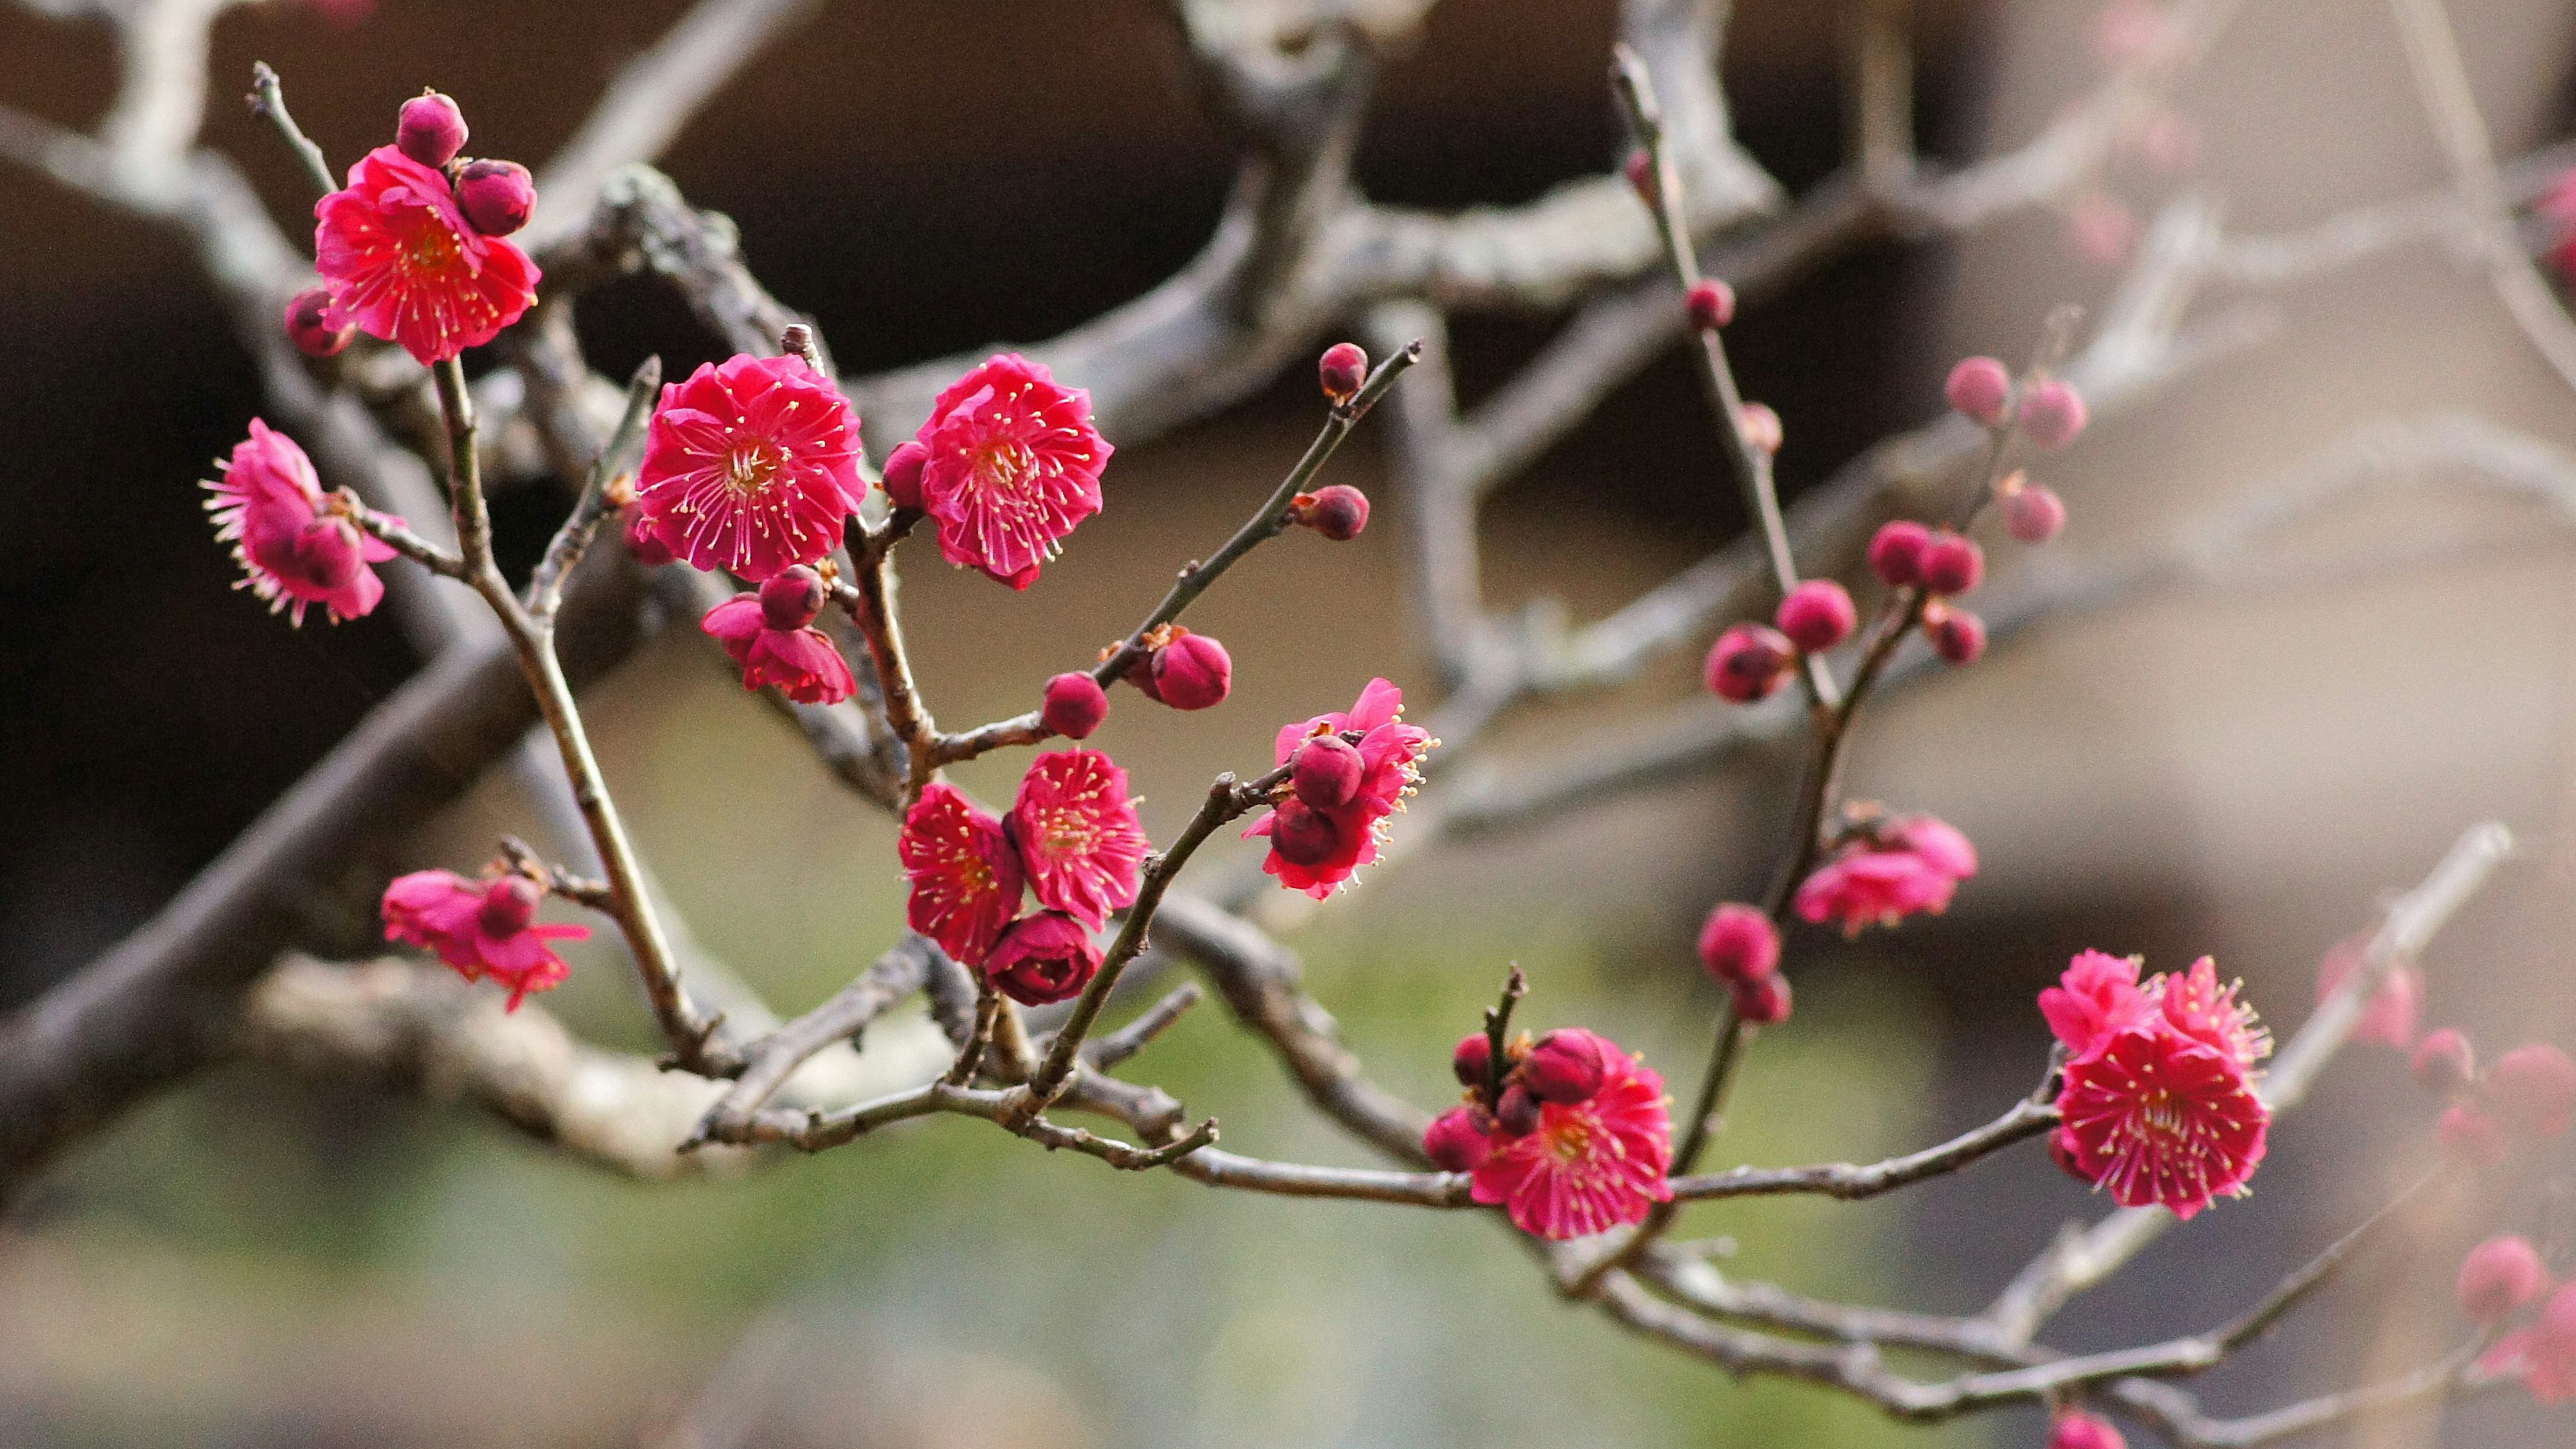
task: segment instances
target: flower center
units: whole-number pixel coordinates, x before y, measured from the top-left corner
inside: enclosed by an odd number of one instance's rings
[[[2183,1104],[2169,1092],[2158,1091],[2144,1098],[2138,1108],[2138,1119],[2148,1134],[2170,1140],[2183,1138],[2189,1135]]]
[[[452,268],[462,254],[459,242],[448,226],[432,215],[410,230],[402,245],[404,264],[408,270],[426,273],[442,273]]]
[[[786,461],[782,450],[765,439],[736,444],[727,455],[725,462],[725,483],[737,495],[754,496],[768,491],[782,470]]]
[[[1593,1134],[1591,1124],[1574,1112],[1557,1114],[1557,1120],[1543,1128],[1545,1149],[1559,1162],[1569,1166],[1584,1162],[1590,1155]]]
[[[1089,850],[1095,842],[1097,833],[1087,819],[1077,812],[1061,811],[1048,815],[1044,821],[1041,836],[1048,854],[1058,856],[1078,855]]]
[[[1024,442],[1009,437],[998,437],[986,441],[974,451],[973,466],[977,485],[986,490],[1013,490],[1037,468],[1035,452]]]

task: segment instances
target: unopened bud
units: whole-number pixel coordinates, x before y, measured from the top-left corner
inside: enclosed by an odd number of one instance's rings
[[[1774,619],[1783,634],[1804,651],[1814,653],[1832,649],[1850,637],[1857,625],[1856,605],[1841,584],[1830,580],[1814,579],[1800,583],[1783,598]]]
[[[1972,356],[1957,362],[1945,383],[1945,399],[1954,410],[1976,422],[1991,427],[2001,422],[2009,402],[2012,384],[2009,373],[2002,362],[1990,356]]]
[[[396,146],[405,156],[427,167],[445,167],[465,146],[469,131],[455,100],[431,89],[405,102],[398,113]]]
[[[1698,940],[1698,954],[1705,968],[1717,979],[1729,985],[1760,980],[1776,973],[1782,946],[1777,930],[1767,915],[1750,905],[1730,902],[1718,905],[1706,920]]]
[[[508,236],[525,226],[535,209],[536,194],[529,170],[516,162],[478,158],[461,168],[455,188],[456,198],[469,223],[483,236]]]
[[[1461,1038],[1453,1052],[1453,1073],[1462,1086],[1481,1092],[1490,1082],[1491,1038],[1481,1031]]]
[[[2485,1076],[2482,1087],[2496,1114],[2510,1131],[2526,1137],[2549,1140],[2566,1134],[2576,1119],[2576,1062],[2558,1048],[2546,1043],[2531,1043],[2502,1054]]]
[[[1356,344],[1344,342],[1329,347],[1319,358],[1319,380],[1324,396],[1337,407],[1348,403],[1358,392],[1366,379],[1369,361],[1364,350]]]
[[[2410,1068],[2416,1080],[2428,1089],[2447,1096],[2465,1089],[2475,1078],[2475,1059],[2472,1045],[2462,1032],[2454,1028],[2442,1028],[2427,1034],[2416,1047],[2410,1060]]]
[[[1341,828],[1333,815],[1313,809],[1297,799],[1292,798],[1279,803],[1274,810],[1270,839],[1273,850],[1286,862],[1303,867],[1313,867],[1332,857],[1341,843]]]
[[[1693,327],[1703,331],[1713,331],[1726,326],[1732,321],[1736,310],[1736,297],[1732,288],[1722,279],[1701,280],[1691,288],[1686,299],[1687,312]]]
[[[1659,189],[1655,164],[1650,153],[1642,147],[1631,151],[1623,162],[1623,172],[1634,192],[1651,209],[1658,206]]]
[[[1192,711],[1208,708],[1222,702],[1230,693],[1231,660],[1221,643],[1210,636],[1177,632],[1169,643],[1153,652],[1151,666],[1155,698],[1177,710]]]
[[[2052,379],[2033,388],[2021,403],[2020,420],[2022,432],[2041,448],[2053,450],[2067,446],[2083,431],[2087,421],[2087,409],[2079,393],[2065,381]]]
[[[1075,740],[1085,739],[1098,728],[1110,709],[1106,693],[1090,674],[1076,671],[1055,675],[1045,686],[1040,722],[1051,732]]]
[[[1784,426],[1778,413],[1767,405],[1759,402],[1749,402],[1742,405],[1739,414],[1739,425],[1746,444],[1755,451],[1768,455],[1776,455],[1784,441]]]
[[[1518,1067],[1519,1082],[1539,1101],[1569,1106],[1587,1101],[1599,1092],[1607,1072],[1599,1039],[1587,1031],[1557,1031],[1540,1038]]]
[[[1366,772],[1366,764],[1358,749],[1336,735],[1321,734],[1299,746],[1291,758],[1291,784],[1297,798],[1316,810],[1332,810],[1349,802],[1357,792]]]
[[[1973,591],[1982,581],[1983,566],[1982,549],[1972,540],[1946,529],[1930,535],[1919,557],[1920,581],[1927,590],[1936,596],[1955,596]]]
[[[1723,632],[1712,647],[1705,666],[1705,681],[1712,692],[1734,703],[1751,703],[1771,695],[1785,680],[1794,658],[1794,647],[1784,635],[1764,625],[1738,624]]]
[[[759,585],[758,596],[766,626],[773,631],[790,632],[809,627],[819,614],[827,597],[827,591],[818,573],[809,566],[795,565],[774,575]]]
[[[2457,1282],[2457,1301],[2462,1317],[2475,1324],[2491,1324],[2538,1298],[2548,1288],[2548,1275],[2539,1251],[2527,1240],[2518,1236],[2500,1236],[2479,1244],[2465,1256]]]
[[[1336,541],[1347,541],[1359,535],[1365,527],[1370,513],[1369,499],[1360,490],[1349,485],[1329,485],[1310,495],[1300,494],[1293,500],[1289,516],[1294,522],[1312,528],[1324,537]]]
[[[2056,1419],[2052,1427],[2046,1449],[2127,1449],[2126,1440],[2117,1428],[2106,1420],[2081,1411],[2069,1410]]]
[[[318,358],[333,357],[346,348],[355,334],[355,323],[346,321],[335,327],[325,319],[333,297],[327,288],[313,287],[297,293],[289,302],[284,312],[284,331],[294,346],[305,355]]]
[[[638,563],[648,567],[657,567],[673,562],[676,555],[655,529],[651,520],[640,507],[628,507],[623,527],[623,534],[628,549]]]
[[[1498,1125],[1505,1134],[1514,1137],[1525,1136],[1539,1126],[1542,1119],[1542,1103],[1518,1082],[1505,1088],[1495,1114]]]
[[[2017,539],[2030,544],[2046,543],[2062,532],[2067,516],[2066,505],[2053,490],[2043,485],[2026,484],[2006,494],[2003,500],[2003,513],[2006,529]]]
[[[919,441],[909,440],[894,448],[886,460],[879,478],[889,500],[898,509],[920,511],[924,507],[923,490],[923,475],[928,456],[928,449]]]
[[[1754,980],[1729,984],[1737,1016],[1746,1024],[1757,1026],[1775,1025],[1787,1021],[1792,1011],[1792,992],[1786,977],[1775,972]]]
[[[1472,1172],[1486,1160],[1492,1149],[1486,1133],[1476,1120],[1476,1114],[1470,1107],[1460,1106],[1443,1113],[1432,1121],[1424,1133],[1423,1146],[1426,1155],[1440,1170],[1456,1173]]]
[[[1874,574],[1889,588],[1909,587],[1921,583],[1921,556],[1931,537],[1930,530],[1922,523],[1899,518],[1882,525],[1873,537],[1868,548],[1868,562]]]
[[[1984,653],[1988,640],[1987,629],[1980,617],[1965,609],[1937,605],[1926,607],[1923,624],[1924,631],[1936,654],[1948,663],[1962,665],[1974,663]]]
[[[533,919],[542,894],[536,884],[524,876],[511,874],[492,881],[486,888],[478,913],[478,924],[483,933],[495,937],[506,937],[525,930]]]

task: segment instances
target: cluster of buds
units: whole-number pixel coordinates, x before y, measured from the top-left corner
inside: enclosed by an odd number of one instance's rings
[[[1480,1032],[1461,1038],[1453,1054],[1453,1070],[1468,1096],[1464,1114],[1454,1114],[1455,1129],[1426,1137],[1426,1149],[1444,1170],[1469,1171],[1490,1150],[1486,1140],[1496,1134],[1509,1139],[1526,1136],[1538,1128],[1544,1104],[1571,1106],[1587,1102],[1601,1091],[1610,1068],[1600,1038],[1584,1031],[1565,1029],[1534,1039],[1524,1031],[1505,1044],[1503,1063],[1494,1062],[1492,1037]]]
[[[2512,1049],[2481,1072],[2468,1037],[2455,1028],[2443,1028],[2427,1034],[2412,1052],[2411,1067],[2419,1083],[2450,1100],[2436,1130],[2445,1151],[2457,1160],[2486,1169],[2502,1165],[2510,1156],[2515,1140],[2546,1141],[2564,1136],[2576,1122],[2576,1062],[2555,1045],[2534,1042]]]
[[[1729,990],[1737,1017],[1750,1025],[1773,1025],[1788,1019],[1792,1002],[1790,986],[1778,970],[1782,942],[1770,918],[1754,906],[1728,901],[1714,908],[1704,925],[1698,940],[1698,953],[1705,970]]]
[[[1953,602],[1983,582],[1983,551],[1974,540],[1948,529],[1931,529],[1916,521],[1899,519],[1883,525],[1869,544],[1868,560],[1873,573],[1891,589],[1920,589],[1925,596],[1921,609],[1921,628],[1937,654],[1954,665],[1975,662],[1986,648],[1987,632],[1981,617]]]
[[[2481,1371],[2500,1376],[2519,1376],[2535,1399],[2548,1405],[2576,1397],[2576,1281],[2554,1284],[2543,1252],[2524,1237],[2509,1235],[2488,1239],[2465,1256],[2455,1287],[2461,1315],[2487,1335],[2500,1335],[2480,1362]],[[2537,1304],[2538,1309],[2524,1326],[2507,1330],[2512,1318]]]
[[[1773,626],[1746,623],[1729,627],[1715,643],[1706,662],[1705,677],[1710,690],[1733,703],[1751,703],[1770,696],[1790,677],[1802,655],[1826,652],[1846,642],[1858,625],[1857,607],[1846,589],[1837,582],[1819,579],[1804,581],[1789,591],[1775,611]]]
[[[1126,670],[1124,678],[1151,699],[1182,711],[1202,710],[1219,704],[1230,694],[1232,665],[1225,647],[1212,636],[1198,634],[1176,624],[1166,624],[1149,631],[1144,640],[1146,653]],[[1103,651],[1103,660],[1115,652],[1115,648]]]

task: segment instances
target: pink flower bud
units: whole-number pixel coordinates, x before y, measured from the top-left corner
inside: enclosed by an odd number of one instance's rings
[[[2499,1167],[2508,1159],[2510,1143],[2502,1125],[2486,1112],[2466,1104],[2455,1104],[2447,1109],[2437,1125],[2437,1137],[2446,1155],[2464,1165],[2487,1169]]]
[[[2044,485],[2026,484],[2003,499],[2003,514],[2007,531],[2024,543],[2041,544],[2050,541],[2062,531],[2068,512],[2060,496]]]
[[[2079,1411],[2068,1411],[2057,1418],[2052,1427],[2046,1449],[2127,1449],[2125,1438],[2115,1426],[2102,1418]]]
[[[1440,1170],[1457,1173],[1471,1172],[1483,1164],[1492,1149],[1486,1134],[1475,1119],[1476,1114],[1464,1105],[1440,1114],[1426,1129],[1423,1140],[1424,1152]]]
[[[1600,1091],[1606,1072],[1599,1039],[1588,1031],[1557,1031],[1540,1038],[1518,1067],[1519,1079],[1530,1095],[1543,1102],[1569,1106],[1589,1100]]]
[[[1705,683],[1720,697],[1736,703],[1749,703],[1769,696],[1785,681],[1795,653],[1789,639],[1775,630],[1758,624],[1737,624],[1722,633],[1713,646],[1705,664]]]
[[[1837,582],[1819,579],[1802,582],[1783,598],[1774,618],[1781,632],[1801,649],[1813,653],[1832,649],[1851,636],[1857,624],[1857,608],[1847,591]]]
[[[1775,410],[1760,402],[1749,402],[1742,405],[1739,415],[1739,425],[1745,441],[1750,448],[1766,455],[1776,455],[1785,440],[1783,422]]]
[[[1053,676],[1045,686],[1041,720],[1044,727],[1056,734],[1078,740],[1086,738],[1100,726],[1109,710],[1109,701],[1102,687],[1087,673],[1070,672]]]
[[[1990,428],[2003,420],[2009,400],[2012,386],[2009,372],[1999,360],[1986,356],[1970,356],[1954,366],[1945,384],[1945,399],[1956,412]]]
[[[1775,972],[1757,980],[1729,983],[1736,1014],[1745,1024],[1759,1026],[1775,1025],[1788,1020],[1792,1009],[1792,991],[1786,978]]]
[[[637,562],[647,567],[656,567],[673,562],[676,555],[651,526],[650,519],[642,509],[630,507],[626,511],[623,532],[627,547]]]
[[[402,154],[423,165],[435,168],[443,167],[459,153],[468,139],[468,128],[454,99],[429,89],[419,96],[405,102],[399,110],[396,143]]]
[[[1504,1134],[1514,1137],[1526,1136],[1540,1125],[1542,1117],[1542,1103],[1517,1081],[1505,1088],[1495,1114],[1498,1126]]]
[[[1973,540],[1945,529],[1930,535],[1918,559],[1922,585],[1932,594],[1943,596],[1961,595],[1974,590],[1982,580],[1983,565],[1982,550]]]
[[[771,630],[786,632],[801,630],[811,625],[819,614],[827,597],[827,591],[818,573],[809,566],[795,565],[775,574],[759,585],[758,596],[765,624]]]
[[[1327,539],[1345,542],[1359,535],[1365,527],[1370,513],[1369,499],[1358,489],[1348,485],[1330,485],[1311,495],[1300,495],[1293,504],[1290,517],[1296,522],[1312,528]]]
[[[1691,288],[1686,299],[1687,312],[1693,326],[1702,331],[1713,331],[1728,325],[1733,319],[1736,308],[1736,298],[1732,288],[1721,279],[1704,279]]]
[[[1169,643],[1155,651],[1150,662],[1156,699],[1178,710],[1192,711],[1211,707],[1223,701],[1230,692],[1231,662],[1223,646],[1210,636],[1177,632]]]
[[[334,329],[324,318],[332,299],[328,288],[314,287],[297,293],[287,304],[284,314],[284,331],[294,346],[307,356],[322,358],[334,356],[346,348],[356,331],[354,322],[344,322]]]
[[[881,474],[881,482],[890,502],[898,509],[920,511],[924,507],[923,484],[924,469],[929,455],[926,447],[918,441],[909,440],[895,447],[885,461]]]
[[[2471,1044],[2462,1031],[2452,1028],[2442,1028],[2427,1034],[2414,1050],[2410,1062],[2410,1068],[2416,1080],[2426,1088],[2447,1096],[2465,1089],[2475,1078],[2475,1058]]]
[[[2081,397],[2072,386],[2061,380],[2051,380],[2034,387],[2020,404],[2020,423],[2022,431],[2039,447],[2052,450],[2067,447],[2083,430],[2087,421],[2087,410]]]
[[[462,167],[455,188],[456,200],[471,226],[483,236],[508,236],[524,227],[533,213],[537,198],[529,170],[516,162],[478,158]]]
[[[486,887],[478,911],[478,925],[485,934],[495,937],[507,937],[528,929],[543,894],[534,882],[523,876],[512,874],[494,880]]]
[[[1294,865],[1312,867],[1330,858],[1340,844],[1342,827],[1332,814],[1316,810],[1292,797],[1275,807],[1270,844],[1282,860]]]
[[[2538,1298],[2548,1288],[2548,1274],[2538,1250],[2527,1240],[2518,1236],[2500,1236],[2481,1243],[2465,1256],[2457,1282],[2457,1301],[2461,1315],[2471,1323],[2488,1324],[2501,1319]]]
[[[1462,1086],[1481,1092],[1489,1083],[1492,1042],[1487,1033],[1480,1031],[1461,1038],[1453,1052],[1453,1073]]]
[[[2482,1084],[2489,1103],[2508,1129],[2526,1137],[2546,1139],[2563,1136],[2576,1121],[2576,1063],[2564,1052],[2548,1043],[2531,1043],[2503,1054],[2488,1072]]]
[[[1882,525],[1873,537],[1868,549],[1868,562],[1875,575],[1889,588],[1909,587],[1921,583],[1921,556],[1931,537],[1930,530],[1920,523],[1899,518]]]
[[[1103,960],[1081,923],[1063,911],[1045,910],[1016,920],[1001,933],[983,967],[997,990],[1025,1006],[1044,1005],[1076,997],[1098,972]]]
[[[1698,954],[1705,968],[1718,980],[1730,985],[1761,980],[1775,974],[1782,946],[1776,928],[1767,915],[1751,905],[1731,902],[1718,905],[1706,920],[1698,941]]]
[[[1359,750],[1336,735],[1322,734],[1302,744],[1291,758],[1291,785],[1298,799],[1318,811],[1332,810],[1348,803],[1358,791],[1366,772],[1366,764]]]
[[[1986,627],[1980,617],[1966,609],[1948,608],[1927,608],[1924,620],[1925,632],[1936,654],[1948,663],[1962,665],[1974,663],[1984,652],[1988,641]]]
[[[1623,161],[1622,171],[1635,193],[1650,209],[1657,206],[1659,189],[1655,164],[1649,152],[1642,147],[1631,151]]]
[[[1356,344],[1344,342],[1329,347],[1319,358],[1319,379],[1323,393],[1332,404],[1338,407],[1349,402],[1365,382],[1368,370],[1368,359],[1364,350]]]

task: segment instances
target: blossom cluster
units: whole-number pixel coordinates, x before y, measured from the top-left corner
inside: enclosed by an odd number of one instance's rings
[[[1350,880],[1359,868],[1375,861],[1390,820],[1418,784],[1422,757],[1438,743],[1424,729],[1402,722],[1402,690],[1383,678],[1372,678],[1348,712],[1330,712],[1281,728],[1275,740],[1275,762],[1290,769],[1290,794],[1244,832],[1245,838],[1267,838],[1270,847],[1262,868],[1284,886],[1322,901]]]
[[[1517,1228],[1550,1241],[1584,1237],[1644,1220],[1657,1202],[1670,1201],[1671,1125],[1661,1077],[1607,1038],[1582,1029],[1564,1029],[1530,1040],[1526,1033],[1505,1045],[1503,1062],[1494,1061],[1492,1037],[1482,1032],[1460,1040],[1452,1064],[1468,1100],[1435,1119],[1425,1133],[1424,1151],[1441,1169],[1471,1174],[1470,1194],[1477,1203],[1502,1206]]]
[[[427,870],[398,877],[385,890],[381,907],[387,940],[409,942],[428,949],[471,982],[490,979],[510,989],[506,1010],[515,1011],[527,995],[559,986],[570,975],[568,966],[547,943],[554,940],[586,940],[591,932],[580,925],[536,923],[534,917],[545,890],[527,875],[502,871],[477,882],[444,870]]]
[[[310,457],[292,440],[254,417],[247,438],[217,465],[221,476],[202,485],[215,495],[205,501],[220,541],[231,542],[245,577],[235,586],[248,588],[299,626],[308,607],[319,604],[333,622],[367,615],[381,602],[385,588],[370,564],[393,559],[396,551],[358,526],[359,508],[346,495],[325,495]]]

